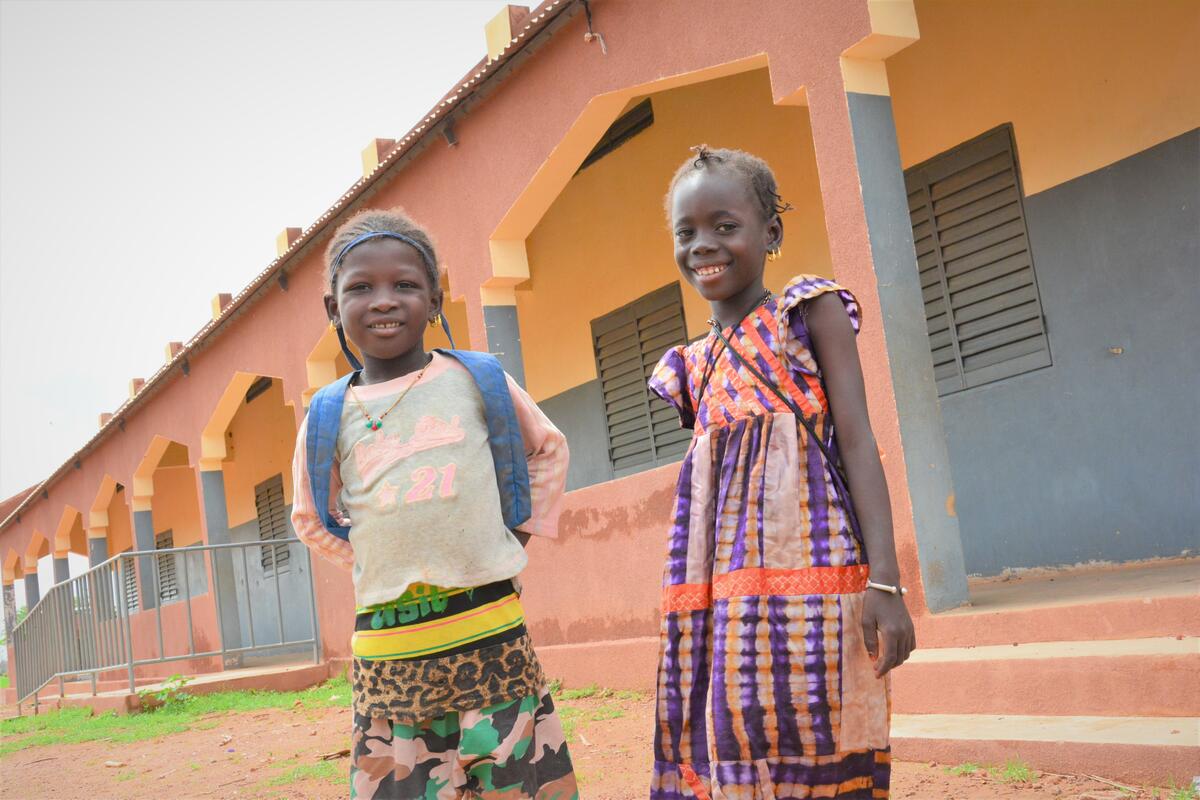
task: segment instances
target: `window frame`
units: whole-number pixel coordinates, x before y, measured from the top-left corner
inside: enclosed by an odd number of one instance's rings
[[[926,271],[936,269],[937,282],[921,288],[930,351],[936,371],[951,363],[955,373],[935,379],[938,397],[945,397],[1053,366],[1053,355],[1029,232],[1019,158],[1012,123],[1004,123],[904,171],[906,198],[914,244],[914,265],[923,284]],[[931,188],[1003,154],[1009,155],[1012,183],[945,212],[937,212]],[[1016,218],[962,237],[962,241],[1019,222],[1019,233],[947,260],[946,252],[942,238],[949,229],[983,219],[989,214],[1015,204]],[[978,315],[979,320],[1030,304],[1036,315],[984,333],[963,337],[961,329],[976,319],[959,320],[963,309],[991,302],[1000,304],[1008,294],[1025,291],[1028,300]],[[952,275],[947,272],[946,262],[971,256],[1019,239],[1023,248]],[[939,229],[938,218],[970,205],[1000,197],[1010,191],[1014,198]],[[1040,347],[973,368],[967,364],[967,359],[1024,342],[1040,341]],[[1028,268],[1029,280],[956,306],[955,295],[1013,278]],[[958,290],[950,286],[955,278],[1002,264],[1010,259],[1021,265]],[[963,343],[989,335],[997,337],[1001,343],[964,355]],[[1006,341],[1002,338],[1006,330],[1022,324],[1034,329],[1036,322],[1036,333]],[[934,329],[932,320],[941,314],[930,315],[930,305],[941,302],[948,327]],[[972,152],[987,152],[1003,143],[1003,149],[962,166],[956,163]],[[955,190],[952,195],[1005,174],[1004,170]],[[922,254],[915,245],[932,236],[932,250]],[[953,361],[938,360],[947,347],[951,348]],[[932,255],[932,267],[922,267],[921,262]],[[930,233],[918,236],[918,229],[927,224]],[[914,222],[918,214],[924,214],[927,218]],[[943,335],[949,342],[938,343]],[[936,297],[928,297],[936,289]]]
[[[674,408],[649,391],[647,382],[663,353],[671,347],[688,344],[686,316],[680,283],[675,281],[590,321],[590,326],[597,379],[599,383],[604,416],[608,463],[615,479],[681,460],[686,451],[690,433],[678,428],[678,416]],[[605,386],[605,368],[601,354],[602,339],[631,325],[636,339],[641,368],[639,380],[609,388]],[[610,418],[608,393],[634,385],[639,386],[641,402],[615,413],[624,413],[640,407],[643,414],[613,424]],[[643,424],[644,435],[639,439],[614,445],[616,439],[633,434],[637,430],[623,431],[614,437],[614,427],[628,424],[639,418]],[[640,442],[648,444],[648,460],[619,464],[622,459],[636,456],[643,451],[636,451],[620,457],[615,456],[616,451]],[[648,324],[645,328],[652,330],[671,320],[677,320],[677,326],[644,337],[641,322],[665,311],[673,312],[663,319]],[[675,427],[668,430],[656,432],[669,418]],[[633,372],[620,373],[625,380]],[[633,400],[635,395],[615,402]],[[660,443],[659,437],[665,437],[668,441]],[[672,336],[677,329],[680,336]]]

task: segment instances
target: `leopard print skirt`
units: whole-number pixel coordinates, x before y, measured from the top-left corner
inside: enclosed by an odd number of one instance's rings
[[[523,633],[515,639],[468,652],[417,660],[369,660],[355,657],[353,661],[353,707],[357,714],[370,717],[384,717],[410,726],[444,716],[451,711],[465,711],[481,709],[519,698],[537,696],[546,681],[528,635]]]
[[[441,589],[422,585],[412,588],[394,602],[365,609],[357,615],[353,651],[353,705],[356,713],[366,717],[382,717],[411,726],[449,713],[476,710],[521,698],[537,696],[546,681],[525,627],[523,612],[513,582],[503,581],[472,589]]]

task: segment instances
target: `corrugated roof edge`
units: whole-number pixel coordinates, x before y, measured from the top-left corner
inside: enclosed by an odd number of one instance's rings
[[[187,361],[188,356],[202,348],[224,325],[252,303],[271,278],[285,271],[286,264],[327,227],[330,222],[381,179],[384,173],[432,132],[437,124],[471,97],[511,59],[528,46],[566,10],[580,4],[582,0],[547,0],[530,13],[523,29],[513,36],[507,48],[494,60],[483,59],[404,136],[370,174],[359,179],[324,213],[293,242],[290,247],[235,296],[222,312],[198,331],[175,356],[152,375],[138,394],[121,405],[104,426],[45,480],[36,486],[20,505],[0,521],[0,533],[64,474],[164,385],[173,367]]]

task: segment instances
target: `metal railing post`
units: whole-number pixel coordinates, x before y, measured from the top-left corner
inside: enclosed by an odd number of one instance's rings
[[[285,643],[283,614],[282,607],[280,585],[280,573],[278,561],[278,550],[274,548],[272,550],[273,555],[272,559],[276,600],[278,631],[280,644]],[[290,545],[285,545],[289,550],[289,563],[291,563],[290,554]]]
[[[132,638],[132,630],[129,610],[127,603],[121,603],[125,637],[125,647],[127,655],[129,692],[131,694],[135,693],[136,683],[134,665],[134,648]],[[124,587],[125,570],[133,566],[131,557],[128,568],[123,559],[119,562],[121,582],[122,587]]]
[[[189,554],[185,553],[182,557],[184,578],[186,615],[188,632],[189,650],[189,654],[195,655],[195,646],[191,602],[192,600],[190,588],[190,576],[188,562],[190,561]]]

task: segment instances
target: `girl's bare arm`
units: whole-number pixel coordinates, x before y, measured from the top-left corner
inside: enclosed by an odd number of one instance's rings
[[[900,578],[895,549],[889,494],[877,446],[870,426],[862,371],[850,318],[841,300],[832,292],[810,299],[806,312],[806,321],[823,378],[836,433],[839,454],[846,471],[874,582],[898,586]],[[901,597],[876,590],[868,590],[864,608],[863,625],[868,651],[876,661],[876,674],[880,676],[904,662],[915,647],[915,635],[911,619]]]

